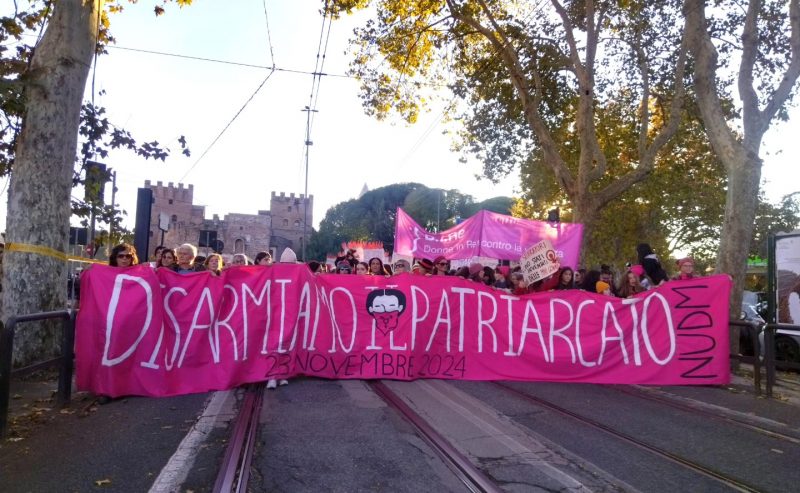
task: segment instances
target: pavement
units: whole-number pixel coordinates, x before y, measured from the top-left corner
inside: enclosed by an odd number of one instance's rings
[[[105,491],[146,490],[197,417],[209,395],[205,394],[161,399],[132,398],[115,400],[105,408],[92,393],[74,391],[70,405],[61,409],[56,403],[57,375],[56,371],[46,371],[20,379],[12,379],[8,434],[0,440],[0,477],[20,456],[41,464],[53,464],[57,459],[65,469],[77,467],[71,461],[102,466],[109,474],[72,474],[73,478],[84,476],[83,482],[71,486],[63,491],[85,491],[100,487]],[[724,387],[725,393],[703,387],[663,387],[670,392],[717,406],[765,416],[774,413],[797,416],[800,405],[800,374],[789,372],[777,372],[778,379],[771,399],[756,393],[753,381],[753,367],[743,364],[732,377],[730,384]],[[120,447],[133,450],[137,448],[143,465],[135,472],[122,470],[110,459],[105,467],[93,454],[111,456]],[[213,473],[215,458],[208,459],[209,475]],[[12,491],[44,491],[37,488],[23,488]],[[103,441],[93,442],[98,435],[104,436]],[[767,379],[762,375],[763,392]],[[126,473],[131,476],[120,484]],[[218,439],[225,442],[224,432]],[[65,458],[64,447],[70,448]]]

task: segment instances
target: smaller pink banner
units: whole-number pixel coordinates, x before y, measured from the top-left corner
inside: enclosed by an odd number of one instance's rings
[[[561,265],[574,267],[578,264],[583,228],[582,224],[560,223],[553,223],[523,219],[483,210],[456,226],[440,233],[432,233],[424,229],[399,207],[397,213],[394,249],[395,253],[406,256],[432,259],[439,256],[443,256],[448,259],[461,259],[479,257],[507,260],[518,260],[527,249],[543,240],[550,240]]]

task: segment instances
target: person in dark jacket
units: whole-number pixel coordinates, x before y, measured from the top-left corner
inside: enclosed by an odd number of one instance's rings
[[[640,243],[637,247],[638,263],[644,268],[645,273],[652,283],[654,287],[662,284],[669,279],[658,258],[648,243]]]

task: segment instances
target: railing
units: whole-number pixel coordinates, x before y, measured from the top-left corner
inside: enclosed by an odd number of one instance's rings
[[[10,385],[11,375],[20,376],[53,366],[59,365],[59,374],[57,398],[58,405],[63,407],[69,403],[71,398],[72,377],[73,373],[75,316],[77,312],[72,310],[62,310],[10,317],[4,328],[0,323],[0,438],[6,435],[10,400]],[[20,323],[46,320],[61,319],[62,325],[61,356],[12,371],[12,359],[15,334]]]
[[[745,321],[731,321],[729,326],[735,326],[750,331],[753,343],[753,355],[731,354],[731,358],[753,365],[754,371],[754,386],[757,394],[762,395],[762,369],[766,375],[765,393],[766,397],[773,397],[773,393],[776,382],[776,368],[779,367],[794,370],[800,370],[800,360],[794,361],[783,359],[778,360],[778,354],[776,354],[776,339],[785,335],[776,333],[779,329],[796,331],[800,339],[800,325],[761,323]],[[794,343],[800,342],[793,339]],[[784,336],[791,337],[789,334]],[[763,343],[761,337],[763,334]]]
[[[762,358],[761,353],[761,343],[759,335],[763,331],[764,325],[758,322],[733,320],[728,323],[732,327],[738,327],[742,330],[747,330],[752,338],[753,350],[753,356],[741,354],[741,346],[740,349],[740,354],[731,354],[730,357],[744,363],[752,364],[754,369],[753,375],[755,391],[760,396],[762,392],[762,385],[761,372],[762,366],[766,365],[766,358]],[[771,395],[771,388],[768,384],[767,392]]]

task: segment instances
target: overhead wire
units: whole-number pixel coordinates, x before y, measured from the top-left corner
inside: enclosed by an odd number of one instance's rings
[[[271,34],[269,26],[268,15],[266,0],[262,0],[265,19],[267,39],[272,67],[262,67],[270,70],[267,75],[238,111],[206,148],[193,164],[192,164],[178,181],[181,182],[189,175],[220,139],[260,91],[266,83],[276,71],[274,54],[274,50],[271,38]],[[229,63],[220,60],[202,59],[208,61],[215,61],[221,63]],[[203,59],[199,57],[181,57],[184,58],[192,58]],[[158,53],[160,54],[167,55],[166,53]],[[243,64],[231,63],[237,65]]]
[[[265,84],[276,71],[271,70],[237,112],[207,147],[194,163],[192,164],[178,181],[181,182],[192,172],[199,163],[208,153],[245,109],[258,93]]]

